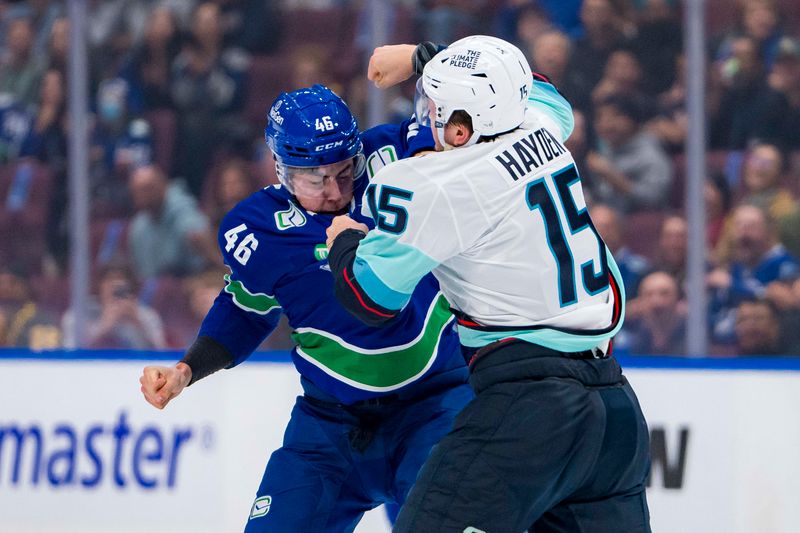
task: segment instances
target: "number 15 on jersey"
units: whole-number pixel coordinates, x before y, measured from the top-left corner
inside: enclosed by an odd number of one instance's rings
[[[565,307],[576,303],[578,299],[575,275],[575,256],[585,259],[580,266],[580,273],[585,291],[592,296],[609,288],[608,258],[605,244],[596,230],[586,209],[578,209],[570,187],[581,180],[574,164],[551,175],[556,191],[555,199],[552,194],[545,179],[541,178],[528,184],[525,192],[527,204],[531,211],[539,211],[544,222],[548,244],[557,264],[560,306]],[[595,237],[599,254],[599,269],[595,266],[594,251],[574,250],[570,243],[570,237],[587,230]],[[565,232],[561,220],[566,219],[569,229],[569,236]]]

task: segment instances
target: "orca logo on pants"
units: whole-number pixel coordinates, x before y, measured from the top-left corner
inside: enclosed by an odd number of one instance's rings
[[[486,533],[485,531],[478,529],[474,527],[470,526],[470,527],[465,528],[462,533]]]

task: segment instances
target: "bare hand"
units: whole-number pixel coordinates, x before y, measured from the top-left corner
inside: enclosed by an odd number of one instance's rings
[[[791,285],[780,282],[773,282],[766,286],[766,298],[772,302],[779,310],[789,310],[798,307],[800,303]]]
[[[413,68],[412,59],[415,49],[415,45],[405,44],[398,45],[387,45],[379,47],[374,50],[369,62],[368,71],[368,79],[374,83],[379,89],[385,89],[393,86],[409,78],[413,75]]]
[[[587,155],[586,162],[589,170],[594,174],[601,176],[611,175],[613,167],[610,161],[605,156],[593,151]]]
[[[365,224],[359,223],[346,215],[341,215],[334,218],[331,224],[326,230],[327,236],[327,246],[330,251],[336,238],[341,232],[342,232],[348,229],[353,229],[368,233],[369,229]]]
[[[158,409],[162,409],[188,385],[191,379],[192,372],[190,366],[180,361],[175,367],[150,366],[144,367],[143,374],[140,378],[141,389],[146,401]]]
[[[708,287],[714,289],[727,289],[732,284],[732,279],[729,272],[718,267],[706,276],[706,282]]]

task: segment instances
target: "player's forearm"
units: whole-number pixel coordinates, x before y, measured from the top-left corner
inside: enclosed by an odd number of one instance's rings
[[[355,277],[353,268],[359,243],[366,235],[360,231],[350,229],[344,231],[338,235],[330,250],[328,259],[334,279],[336,297],[345,308],[358,319],[372,326],[383,326],[396,316],[399,311],[388,309],[378,304],[371,299]]]
[[[210,337],[204,336],[198,336],[198,337],[178,364],[183,363],[189,367],[191,374],[189,385],[222,369],[232,365],[234,361],[234,356],[220,343]]]
[[[259,315],[243,309],[234,304],[230,295],[223,290],[217,298],[202,323],[198,335],[198,339],[209,339],[219,345],[220,349],[212,351],[211,356],[213,364],[200,376],[193,379],[195,381],[221,369],[235,366],[247,359],[274,329],[280,317],[280,310],[274,310],[266,315]],[[199,348],[214,346],[204,342]],[[205,358],[198,363],[204,366]],[[198,358],[205,353],[199,352]]]
[[[440,44],[436,44],[430,41],[423,41],[415,47],[412,57],[412,68],[415,74],[419,76],[422,74],[424,67],[438,52],[445,49],[447,45]]]

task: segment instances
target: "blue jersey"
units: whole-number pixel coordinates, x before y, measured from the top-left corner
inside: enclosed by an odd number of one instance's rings
[[[31,154],[31,147],[37,138],[34,131],[34,116],[20,104],[15,102],[9,95],[0,94],[0,164],[13,160],[19,157]]]
[[[467,374],[448,303],[441,294],[436,280],[430,274],[419,285],[401,314],[385,328],[369,327],[347,312],[335,298],[333,277],[327,262],[326,230],[335,215],[308,212],[282,186],[271,186],[257,192],[236,206],[222,221],[219,232],[219,244],[231,273],[226,278],[226,285],[202,325],[199,335],[211,337],[225,346],[234,357],[234,365],[244,361],[276,326],[282,313],[287,316],[296,346],[292,351],[293,361],[298,371],[318,388],[345,404],[402,391],[407,395],[413,387],[425,386],[435,379],[465,383]],[[368,176],[358,180],[350,212],[353,218],[372,227],[372,220],[361,215],[361,199],[369,178],[380,168],[400,158],[433,145],[429,130],[417,134],[416,123],[407,121],[399,125],[378,126],[362,133]]]

